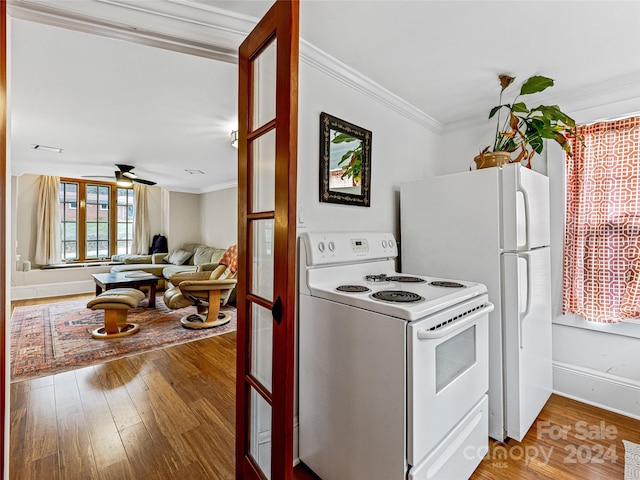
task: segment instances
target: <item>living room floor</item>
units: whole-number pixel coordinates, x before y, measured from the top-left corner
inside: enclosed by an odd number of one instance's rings
[[[51,376],[11,384],[10,480],[68,479],[233,479],[235,463],[235,388],[236,332],[225,334]],[[604,424],[615,431],[615,438],[604,443],[598,440],[578,440],[575,430],[559,440],[534,427],[520,444],[511,440],[505,444],[491,442],[489,454],[471,478],[476,479],[623,479],[624,459],[623,439],[640,442],[640,421],[561,397],[553,395],[535,424],[544,426],[547,433],[580,421],[592,426]],[[593,455],[586,462],[583,455],[571,463],[571,448],[585,444]],[[553,451],[547,463],[539,456],[527,460],[517,458],[521,451],[543,453]],[[311,480],[317,478],[301,465],[295,469],[296,480]],[[597,457],[597,444],[601,444],[617,458]],[[505,460],[499,456],[504,449],[508,453]]]

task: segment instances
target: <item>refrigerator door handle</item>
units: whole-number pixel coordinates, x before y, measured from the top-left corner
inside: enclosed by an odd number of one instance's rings
[[[523,349],[523,323],[526,318],[530,313],[531,309],[532,298],[531,277],[530,259],[529,254],[523,253],[525,254],[518,254],[517,256],[525,261],[526,275],[526,306],[524,311],[520,313],[519,318],[519,345],[520,349]]]
[[[530,234],[531,230],[530,219],[530,201],[528,193],[526,189],[522,185],[520,176],[518,176],[518,191],[522,194],[523,198],[524,211],[525,219],[525,229],[524,244],[522,247],[523,250],[530,250]],[[520,248],[520,246],[517,247]]]

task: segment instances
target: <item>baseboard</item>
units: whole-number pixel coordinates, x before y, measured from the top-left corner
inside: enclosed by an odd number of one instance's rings
[[[87,280],[35,285],[29,285],[15,286],[11,288],[11,300],[18,300],[38,298],[63,296],[68,295],[88,293],[95,292],[95,282],[91,279]]]
[[[553,362],[553,385],[554,393],[607,410],[640,420],[640,382],[630,379],[613,375],[587,368],[560,362]]]

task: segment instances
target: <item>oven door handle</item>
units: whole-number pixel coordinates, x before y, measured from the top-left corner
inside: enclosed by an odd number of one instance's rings
[[[494,310],[494,305],[490,303],[480,309],[468,315],[445,326],[432,330],[426,330],[422,329],[417,331],[417,338],[420,340],[430,340],[444,337],[465,327],[476,321],[480,317],[485,315]]]

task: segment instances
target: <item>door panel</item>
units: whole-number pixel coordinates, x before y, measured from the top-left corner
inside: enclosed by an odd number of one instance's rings
[[[549,182],[548,177],[517,164],[510,164],[502,167],[503,199],[503,249],[507,251],[524,251],[549,245],[550,241],[550,235]]]
[[[253,62],[253,88],[256,100],[253,106],[253,125],[259,126],[265,124],[276,117],[276,65],[277,43],[275,38],[260,54]]]
[[[275,186],[275,147],[276,131],[272,130],[267,133],[259,137],[252,142],[253,169],[252,170],[253,179],[252,196],[252,212],[269,211],[273,211],[275,203],[274,184]]]
[[[549,282],[550,260],[548,247],[527,252],[503,255],[504,276],[504,306],[505,350],[506,410],[507,436],[518,441],[522,440],[551,394],[552,385],[551,320],[551,302]]]
[[[271,469],[271,446],[272,414],[270,405],[255,389],[251,388],[250,403],[250,420],[249,418],[250,431],[249,435],[250,441],[250,454],[266,477],[267,478],[275,478],[270,475]]]
[[[9,284],[7,276],[6,259],[8,258],[6,241],[7,209],[6,195],[7,179],[6,147],[7,143],[7,31],[6,1],[0,1],[0,166],[0,223],[0,250],[2,254],[0,260],[0,278],[3,285],[0,289],[0,334],[0,378],[3,389],[0,399],[0,422],[2,422],[2,433],[0,437],[0,451],[5,452],[5,442],[7,425],[5,415],[5,400],[8,387],[5,364],[6,354],[6,342],[5,337],[7,313],[7,288]],[[4,454],[0,460],[0,472],[5,475],[5,469]]]
[[[273,298],[273,279],[274,265],[273,242],[273,219],[256,220],[251,223],[252,255],[252,269],[253,273],[251,281],[252,283],[250,292],[259,297],[270,302]]]
[[[267,390],[271,391],[272,387],[272,356],[273,350],[272,346],[273,340],[273,321],[271,311],[257,305],[252,305],[252,317],[251,321],[252,329],[251,335],[252,341],[251,347],[252,355],[251,373]]]
[[[298,29],[298,1],[277,1],[240,46],[239,55],[238,232],[239,262],[237,297],[238,335],[236,442],[236,478],[289,480],[293,478],[293,400],[295,287],[296,208]]]

